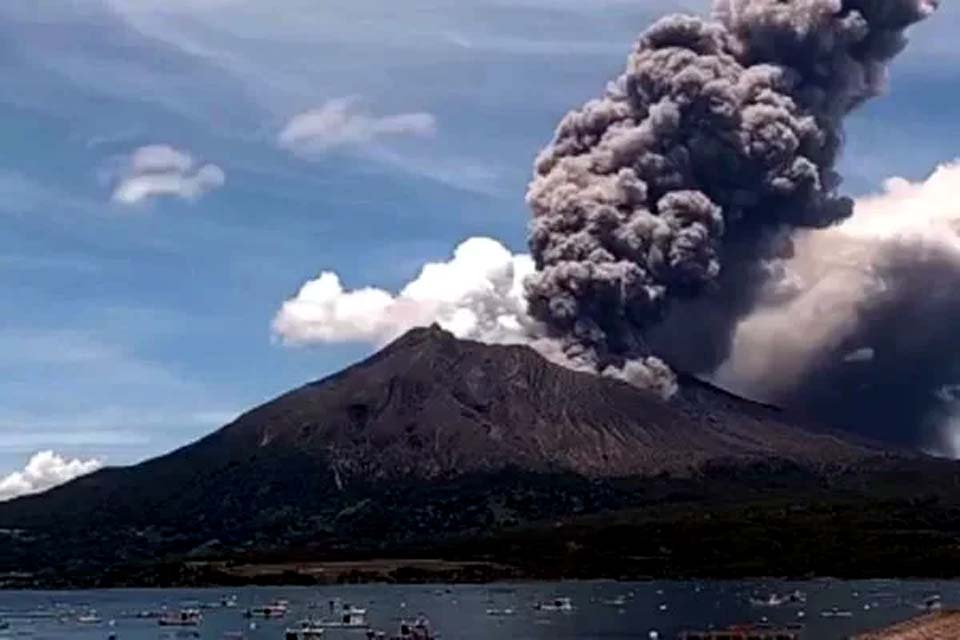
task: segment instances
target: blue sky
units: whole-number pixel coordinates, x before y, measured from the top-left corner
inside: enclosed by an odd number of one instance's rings
[[[474,235],[493,236],[515,251],[523,250],[527,212],[522,201],[533,158],[563,113],[593,96],[621,69],[633,38],[654,16],[673,10],[705,11],[705,1],[435,0],[329,2],[314,0],[163,0],[11,0],[0,4],[0,143],[0,296],[0,474],[20,468],[35,450],[50,449],[71,457],[99,457],[113,464],[132,462],[185,443],[284,390],[329,373],[372,350],[366,343],[290,349],[271,337],[270,326],[280,304],[322,269],[335,269],[348,286],[374,285],[393,291],[411,279],[425,261],[446,259],[457,242]],[[922,178],[938,164],[960,156],[960,59],[952,40],[960,35],[960,9],[947,3],[934,18],[912,30],[912,47],[894,65],[890,91],[851,118],[842,168],[852,195],[873,191],[889,175]],[[172,192],[125,199],[117,195],[126,180],[153,176],[132,158],[137,148],[177,150],[182,161]],[[330,133],[322,109],[343,106],[358,129],[344,139],[313,145],[285,144],[281,133],[299,113],[319,116],[307,123]],[[189,193],[182,190],[206,165],[223,175]]]

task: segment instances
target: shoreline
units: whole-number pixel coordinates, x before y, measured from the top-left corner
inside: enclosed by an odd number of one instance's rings
[[[718,575],[607,575],[586,573],[577,575],[539,571],[502,562],[483,560],[452,560],[440,558],[372,558],[349,560],[281,562],[242,562],[223,560],[170,562],[151,565],[106,568],[88,573],[46,571],[35,574],[24,572],[0,575],[0,591],[71,591],[113,589],[168,589],[266,587],[310,587],[346,585],[441,585],[449,586],[494,584],[587,583],[700,582],[776,581],[794,583],[831,582],[919,582],[960,580],[960,576],[925,575],[851,575],[847,576],[825,575],[738,575],[733,573]]]

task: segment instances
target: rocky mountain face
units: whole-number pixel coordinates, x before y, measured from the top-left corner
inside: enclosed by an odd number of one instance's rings
[[[841,462],[876,453],[875,448],[804,429],[779,410],[746,401],[690,378],[684,379],[680,394],[669,402],[619,381],[571,371],[552,364],[524,346],[494,346],[458,340],[438,327],[413,330],[369,359],[328,378],[296,390],[246,414],[210,438],[174,455],[184,459],[203,451],[213,451],[215,458],[304,455],[317,462],[317,473],[327,473],[334,484],[406,478],[434,479],[509,468],[540,472],[570,472],[589,477],[617,477],[688,471],[710,460],[783,458],[813,464]]]

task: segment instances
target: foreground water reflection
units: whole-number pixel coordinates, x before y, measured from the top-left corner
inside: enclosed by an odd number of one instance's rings
[[[283,639],[285,629],[303,618],[326,618],[331,600],[337,599],[365,609],[372,627],[394,633],[400,620],[423,614],[430,618],[435,634],[444,640],[594,640],[618,638],[650,638],[653,630],[663,639],[675,637],[683,629],[717,627],[743,622],[802,623],[802,637],[809,640],[832,640],[907,618],[927,607],[960,605],[960,581],[831,581],[791,582],[766,580],[720,582],[564,583],[402,586],[374,585],[309,588],[262,587],[231,589],[172,590],[121,590],[58,592],[0,592],[0,618],[10,623],[0,638],[103,640],[114,634],[118,640],[161,640],[192,637],[207,640],[219,640],[226,637],[252,640]],[[192,629],[162,628],[156,618],[137,618],[143,612],[175,611],[200,607],[204,621]],[[253,620],[243,617],[245,609],[265,605],[279,599],[288,601],[289,611],[281,620]],[[364,639],[362,630],[326,629],[323,640]],[[568,597],[571,607],[553,605]]]

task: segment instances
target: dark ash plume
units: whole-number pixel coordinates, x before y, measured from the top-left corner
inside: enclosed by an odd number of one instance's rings
[[[837,426],[880,439],[960,457],[960,356],[955,329],[960,324],[960,162],[943,165],[922,183],[893,178],[882,193],[858,199],[854,216],[830,229],[796,232],[793,256],[780,262],[781,278],[769,280],[756,305],[736,328],[731,356],[713,376],[721,385],[779,405],[792,407]]]
[[[567,357],[602,371],[633,361],[633,370],[649,365],[639,378],[670,375],[652,355],[649,331],[662,321],[670,301],[710,297],[714,310],[709,325],[716,366],[724,359],[735,320],[751,308],[754,292],[764,280],[765,260],[789,252],[789,242],[778,242],[785,229],[824,227],[850,216],[853,203],[837,193],[840,180],[833,167],[842,141],[842,117],[883,88],[887,63],[905,46],[904,30],[936,8],[930,0],[717,0],[712,21],[677,15],[660,20],[641,36],[623,74],[609,85],[604,95],[565,116],[549,146],[538,157],[527,199],[533,213],[529,243],[538,271],[526,282],[530,313],[562,341]],[[700,331],[701,314],[685,314],[671,321],[670,332],[681,340]]]

